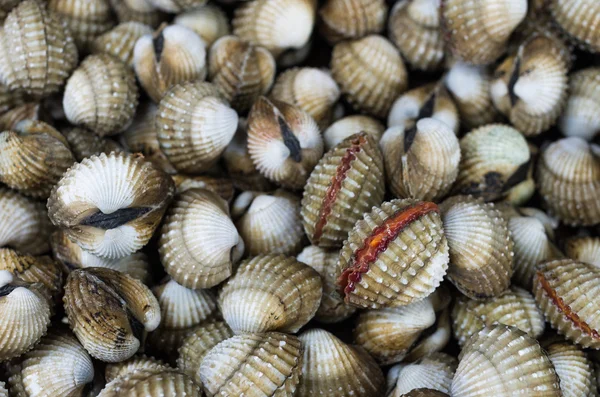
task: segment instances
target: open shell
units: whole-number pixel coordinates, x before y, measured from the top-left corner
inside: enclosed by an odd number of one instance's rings
[[[561,389],[564,397],[593,397],[597,395],[596,382],[593,363],[587,356],[587,354],[578,347],[567,342],[557,342],[544,347],[555,369],[560,380]]]
[[[152,35],[152,27],[139,22],[125,22],[118,25],[112,29],[95,38],[90,45],[91,53],[106,53],[115,57],[131,67],[134,65],[134,48],[138,39],[145,35]]]
[[[107,383],[111,382],[115,379],[132,373],[138,370],[167,370],[171,368],[168,365],[152,357],[148,357],[145,355],[137,355],[118,363],[111,363],[106,365],[105,374],[105,379]]]
[[[214,4],[209,4],[178,14],[172,22],[178,25],[184,26],[192,30],[201,37],[208,48],[218,39],[230,33],[229,21],[227,16],[224,11]]]
[[[565,254],[572,259],[577,261],[590,263],[600,268],[600,237],[575,237],[567,240],[565,244]]]
[[[405,364],[399,364],[397,370],[393,371],[397,376],[394,388],[388,397],[400,397],[405,396],[412,391],[416,389],[426,388],[448,393],[451,385],[455,370],[458,364],[457,360],[453,357],[443,353],[435,353],[413,363]]]
[[[600,4],[592,0],[585,0],[581,1],[575,0],[549,0],[549,6],[552,17],[564,32],[579,45],[586,50],[595,53],[600,53],[600,29],[596,18],[600,11]]]
[[[318,11],[320,18],[322,35],[331,43],[335,43],[342,40],[351,39],[357,39],[373,33],[378,33],[383,30],[387,16],[387,6],[385,0],[328,0]]]
[[[364,132],[371,136],[376,143],[379,142],[385,130],[385,126],[379,121],[372,117],[364,115],[352,115],[340,119],[331,124],[324,132],[323,135],[326,150],[328,151],[339,144],[345,139],[355,134]]]
[[[115,379],[107,385],[97,397],[142,397],[149,396],[176,397],[180,396],[197,397],[203,397],[202,389],[188,376],[172,369],[149,369],[145,370],[138,370]]]
[[[563,113],[559,121],[559,127],[565,136],[577,136],[587,140],[592,140],[600,130],[600,118],[595,110],[600,106],[600,68],[596,67],[591,67],[572,73],[569,79],[569,97]]]

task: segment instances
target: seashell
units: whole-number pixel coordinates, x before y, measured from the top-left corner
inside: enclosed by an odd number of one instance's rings
[[[597,280],[600,275],[600,270],[593,265],[583,262],[579,262],[569,259],[544,262],[538,265],[533,285],[533,292],[538,306],[551,326],[567,339],[584,347],[596,349],[600,348],[600,336],[598,332],[600,324],[596,315],[599,309],[596,298]]]
[[[475,199],[471,196],[456,196],[445,200],[441,206],[444,231],[448,242],[450,258],[450,265],[448,269],[448,278],[462,293],[472,299],[478,300],[497,296],[508,288],[513,271],[513,242],[506,221],[492,203],[485,203],[480,199]]]
[[[325,154],[310,176],[305,187],[302,203],[302,222],[307,235],[313,244],[326,248],[335,248],[340,246],[347,237],[349,232],[364,213],[374,206],[378,205],[383,201],[385,189],[383,159],[375,141],[365,132],[348,137]]]
[[[227,178],[219,178],[208,176],[193,176],[181,174],[174,174],[172,177],[176,187],[177,194],[180,194],[189,190],[198,188],[210,190],[219,195],[223,199],[230,203],[233,198],[234,194],[234,187],[232,181]]]
[[[517,130],[507,125],[497,124],[490,124],[471,131],[460,140],[461,158],[458,176],[453,188],[454,192],[458,194],[468,194],[483,198],[486,201],[493,201],[506,196],[513,190],[518,189],[521,183],[527,182],[528,172],[531,166],[531,156],[527,142]],[[533,194],[533,185],[530,192]]]
[[[27,99],[25,94],[20,91],[13,91],[9,89],[5,84],[0,83],[0,114],[3,118],[4,114],[13,109],[25,103]]]
[[[553,19],[563,31],[577,44],[583,49],[595,53],[600,52],[600,36],[598,33],[598,22],[595,17],[600,13],[600,6],[597,2],[588,0],[580,1],[569,0],[563,1],[553,0],[549,0],[549,8]]]
[[[399,367],[397,380],[394,388],[388,397],[398,397],[405,396],[410,392],[416,389],[427,388],[439,391],[444,393],[448,393],[458,364],[456,358],[443,353],[435,353],[416,361],[418,362],[396,365]]]
[[[519,329],[501,324],[497,324],[486,328],[475,334],[463,348],[459,356],[459,364],[452,382],[449,394],[454,397],[487,396],[513,396],[519,394],[530,396],[561,396],[558,377],[550,361],[535,339],[531,338]]]
[[[336,121],[332,124],[324,131],[323,136],[326,150],[328,151],[340,143],[347,138],[358,133],[364,132],[371,136],[375,142],[379,142],[385,130],[385,126],[376,119],[372,117],[364,115],[353,115],[344,117]]]
[[[405,198],[413,198],[423,200],[436,200],[445,196],[450,190],[459,173],[459,164],[461,156],[459,142],[454,133],[446,123],[433,118],[422,118],[413,127],[393,126],[385,132],[379,144],[383,155],[390,190],[396,197]]]
[[[285,187],[293,189],[299,189],[303,187],[309,175],[323,154],[323,142],[316,123],[309,114],[293,106],[283,102],[269,100],[265,97],[260,97],[253,106],[248,117],[248,151],[255,166],[261,174],[268,179]]]
[[[403,397],[448,397],[449,395],[443,392],[437,390],[425,388],[421,388],[417,389],[414,389],[407,393],[402,396]]]
[[[444,41],[440,27],[438,13],[440,0],[412,0],[410,1],[396,3],[390,13],[388,28],[390,38],[402,55],[413,68],[428,71],[434,71],[442,68],[444,57]]]
[[[0,397],[9,397],[8,393],[8,389],[7,391],[5,383],[0,381]]]
[[[276,59],[286,50],[302,49],[308,42],[314,26],[316,2],[312,0],[254,0],[242,4],[236,8],[232,21],[233,34],[250,43],[268,49]]]
[[[236,335],[218,344],[206,354],[199,369],[201,381],[208,396],[222,395],[224,396],[235,395],[247,390],[257,397],[279,396],[286,397],[293,396],[298,386],[302,369],[302,358],[303,350],[301,342],[297,337],[280,333],[266,333],[262,334],[254,334]]]
[[[161,320],[161,313],[159,304],[148,288],[140,281],[120,272],[105,268],[76,269],[70,273],[65,286],[64,305],[70,326],[79,341],[92,357],[105,362],[117,362],[125,360],[135,354],[142,343],[144,332],[150,332],[157,328]]]
[[[260,255],[241,263],[235,275],[228,280],[220,291],[218,301],[223,317],[234,333],[252,332],[256,333],[274,331],[295,333],[314,316],[320,304],[322,293],[322,282],[318,272],[303,263],[299,262],[294,258],[282,255]]]
[[[117,59],[107,54],[88,55],[73,73],[67,83],[63,99],[63,105],[66,117],[72,124],[90,129],[101,136],[116,134],[126,129],[133,119],[138,102],[138,91],[133,73],[127,66]]]
[[[216,86],[208,83],[198,81],[179,84],[172,88],[161,101],[156,116],[156,122],[155,126],[160,147],[172,165],[180,172],[193,174],[205,171],[213,166],[234,136],[238,122],[237,114],[220,95]]]
[[[331,69],[333,77],[340,87],[341,91],[349,103],[358,110],[379,118],[386,117],[395,99],[407,89],[408,83],[407,71],[397,50],[388,40],[381,36],[375,35],[370,35],[361,39],[345,41],[337,44],[333,49],[331,61]]]
[[[329,124],[333,114],[333,108],[340,96],[340,91],[338,85],[332,77],[330,71],[326,69],[320,69],[308,67],[298,67],[289,69],[278,75],[271,91],[270,98],[279,101],[288,103],[306,112],[316,121],[320,128],[325,129]]]
[[[147,34],[138,39],[134,48],[134,68],[139,81],[145,91],[154,102],[158,103],[171,88],[178,84],[198,80],[204,80],[206,76],[206,52],[205,45],[201,38],[188,28],[178,25],[166,26],[162,25],[154,34]]]
[[[382,365],[387,365],[402,361],[424,331],[433,325],[437,319],[430,299],[424,299],[405,306],[363,311],[359,314],[354,331],[354,338],[357,344],[364,348]]]
[[[509,37],[516,28],[525,18],[528,7],[528,0],[512,0],[508,1],[490,0],[477,1],[463,0],[441,0],[440,20],[444,38],[451,51],[452,55],[468,63],[481,65],[493,63],[505,51]]]
[[[576,137],[572,137],[559,140],[551,144],[542,151],[538,162],[536,180],[543,206],[549,211],[550,215],[555,216],[563,222],[570,225],[592,225],[600,222],[600,202],[597,198],[600,193],[600,147]]]
[[[340,41],[348,39],[357,39],[375,33],[379,33],[383,30],[387,16],[388,9],[385,0],[327,0],[318,12],[321,22],[321,28],[322,34],[330,43],[334,44]]]
[[[18,123],[14,129],[0,133],[0,181],[26,195],[44,199],[48,197],[53,187],[59,180],[64,172],[72,165],[75,160],[65,138],[56,130],[44,122],[25,120]]]
[[[76,161],[80,162],[85,158],[104,153],[108,155],[112,152],[122,152],[123,150],[119,144],[110,139],[100,137],[91,131],[84,128],[76,127],[70,127],[62,131],[64,136],[68,143],[74,157]]]
[[[50,323],[51,309],[50,303],[47,298],[47,292],[41,283],[30,284],[19,281],[7,270],[0,270],[0,362],[16,357],[30,350],[40,339],[45,334]]]
[[[140,397],[151,396],[174,397],[182,396],[197,397],[203,396],[200,386],[193,382],[191,378],[173,369],[151,369],[147,370],[138,370],[115,379],[107,385],[97,397]]]
[[[449,308],[444,308],[437,316],[435,324],[426,332],[420,336],[416,343],[411,349],[409,353],[405,356],[403,361],[408,362],[413,362],[438,352],[444,349],[450,340],[452,333],[450,321],[450,312]]]
[[[434,203],[409,199],[386,202],[367,213],[356,224],[343,245],[337,267],[338,285],[346,303],[365,308],[379,308],[389,306],[403,306],[425,298],[437,288],[445,275],[448,267],[448,246],[442,225],[439,209]]]
[[[159,9],[165,12],[172,13],[178,13],[192,9],[196,7],[200,7],[204,5],[208,0],[148,0],[150,4]]]
[[[90,44],[90,49],[93,54],[104,53],[108,54],[118,59],[130,67],[134,67],[134,48],[137,41],[143,36],[152,34],[152,28],[142,23],[133,21],[122,23],[95,38]]]
[[[241,258],[244,251],[244,243],[230,218],[227,203],[213,192],[203,189],[192,189],[181,194],[170,209],[162,228],[160,239],[158,243],[160,258],[165,270],[173,279],[184,287],[193,289],[213,287],[229,277],[232,273],[232,265]]]
[[[600,268],[600,238],[596,237],[574,237],[568,239],[565,244],[565,252],[566,256],[576,261],[588,263]]]
[[[397,126],[403,126],[406,130],[414,127],[418,120],[425,118],[432,118],[445,123],[456,134],[459,129],[459,117],[457,109],[448,93],[444,87],[435,83],[431,83],[411,90],[398,97],[394,102],[388,116],[388,127]]]
[[[371,356],[359,348],[347,345],[331,333],[321,329],[311,329],[302,333],[299,338],[304,347],[304,354],[302,362],[302,375],[296,395],[300,397],[322,395],[357,396],[361,397],[382,395],[385,381],[381,370]]]
[[[0,79],[10,90],[21,90],[36,98],[46,97],[59,91],[72,70],[76,67],[78,59],[77,49],[69,30],[55,14],[46,10],[45,4],[32,0],[26,0],[20,2],[8,15],[0,32]]]
[[[157,359],[143,355],[136,355],[124,361],[116,363],[111,363],[106,365],[105,374],[106,382],[109,383],[116,379],[133,373],[139,370],[148,370],[152,371],[157,370],[173,370],[168,365]]]
[[[210,48],[208,67],[209,80],[217,86],[225,98],[230,102],[232,107],[240,112],[246,112],[259,97],[266,94],[272,86],[275,75],[276,67],[275,61],[270,52],[263,47],[252,45],[235,36],[230,35],[219,38]]]
[[[29,120],[36,121],[41,119],[41,107],[39,103],[33,102],[28,102],[9,110],[0,116],[0,131],[14,130],[19,122],[25,120]]]
[[[543,315],[536,305],[533,297],[528,291],[511,285],[511,288],[499,296],[481,301],[472,300],[463,296],[457,297],[452,312],[453,329],[455,337],[461,346],[465,345],[471,337],[487,326],[497,323],[515,327],[526,333],[532,338],[539,338],[543,333],[545,324]]]
[[[600,68],[596,67],[590,67],[571,74],[569,81],[569,96],[563,112],[559,120],[558,126],[565,136],[576,136],[591,141],[600,131],[600,118],[595,111],[600,105]]]
[[[178,14],[173,21],[174,24],[186,27],[194,31],[204,42],[208,48],[219,38],[230,34],[229,19],[222,9],[215,5],[209,4]]]
[[[51,226],[44,205],[23,196],[11,190],[0,187],[0,247],[8,247],[34,255],[41,255],[49,250],[48,238],[51,232]]]
[[[48,214],[52,222],[57,226],[63,228],[68,238],[75,242],[83,249],[97,256],[109,259],[120,258],[137,251],[148,242],[159,223],[174,192],[174,185],[170,177],[138,156],[114,152],[109,155],[92,156],[75,165],[68,170],[54,188],[48,202]]]
[[[283,53],[277,58],[278,64],[280,67],[285,68],[297,66],[303,62],[305,62],[311,53],[313,46],[313,39],[309,39],[309,41],[302,47],[298,49],[292,49],[288,50]]]
[[[321,275],[323,291],[321,302],[314,318],[321,323],[337,323],[351,316],[356,310],[356,308],[345,303],[341,298],[337,292],[336,266],[339,255],[339,251],[328,251],[322,248],[315,246],[308,246],[295,258],[299,261],[305,263],[314,269]]]
[[[150,0],[109,0],[113,9],[115,12],[120,23],[127,22],[138,22],[149,26],[155,28],[167,19],[167,15],[155,8],[150,2]]]
[[[558,342],[545,347],[549,358],[553,365],[560,380],[560,388],[564,397],[593,397],[597,395],[596,382],[593,363],[589,359],[584,351],[572,344],[565,342],[562,343]]]

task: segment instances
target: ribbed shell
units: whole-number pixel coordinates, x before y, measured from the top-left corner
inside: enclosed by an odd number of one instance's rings
[[[170,90],[160,102],[156,117],[156,130],[160,147],[173,166],[180,172],[195,174],[208,170],[215,164],[235,134],[238,123],[237,113],[233,110],[223,98],[214,84],[197,81],[177,85]]]
[[[171,207],[160,232],[159,251],[161,261],[167,273],[178,283],[188,288],[211,288],[231,276],[233,264],[243,255],[244,244],[229,216],[228,204],[213,192],[203,189],[191,189],[180,195]]]
[[[437,314],[436,323],[433,327],[428,330],[423,337],[419,339],[405,358],[404,361],[408,362],[412,362],[435,353],[443,350],[451,339],[452,333],[450,321],[450,308],[445,308]]]
[[[302,202],[302,222],[307,235],[313,244],[325,248],[339,248],[354,225],[362,216],[366,212],[383,201],[385,190],[384,167],[382,155],[375,141],[367,133],[363,132],[348,137],[325,154],[311,174],[305,187]]]
[[[152,289],[159,303],[161,310],[161,327],[173,329],[179,329],[188,328],[199,324],[210,316],[215,312],[217,307],[215,297],[207,290],[193,290],[183,287],[171,279],[167,282],[159,285]]]
[[[194,382],[190,377],[174,370],[156,369],[151,370],[138,370],[118,378],[108,384],[97,397],[145,397],[150,396],[173,397],[185,396],[190,397],[202,397],[203,393],[199,385]]]
[[[150,4],[161,10],[171,13],[179,13],[196,7],[200,7],[204,5],[208,0],[148,0]]]
[[[201,37],[208,48],[218,39],[223,36],[230,34],[229,19],[222,9],[213,4],[210,4],[195,8],[192,10],[178,14],[172,22],[178,25],[184,26],[192,30]]]
[[[118,134],[128,127],[133,119],[138,102],[138,92],[134,74],[127,66],[119,60],[107,54],[88,55],[73,73],[67,83],[63,99],[63,106],[66,117],[72,124],[85,127],[101,136]]]
[[[249,397],[292,397],[296,391],[301,375],[303,360],[303,348],[300,340],[295,336],[278,333],[266,333],[264,334],[250,334],[234,336],[220,343],[208,352],[200,366],[200,377],[207,394],[211,396],[220,395],[227,396],[244,394]]]
[[[399,397],[404,396],[413,390],[421,388],[427,388],[440,391],[445,393],[449,392],[450,387],[454,373],[458,364],[456,358],[443,353],[435,353],[413,363],[407,364],[399,364],[398,376],[395,387],[389,397]]]
[[[572,137],[559,140],[548,146],[542,153],[538,162],[536,181],[542,199],[542,203],[548,210],[550,214],[556,216],[563,222],[570,225],[592,225],[600,222],[600,203],[598,199],[600,192],[600,147],[588,143],[580,138]]]
[[[220,291],[218,301],[224,319],[235,333],[277,331],[295,333],[314,316],[320,304],[322,293],[322,283],[320,275],[312,268],[290,257],[283,255],[260,255],[250,259],[246,260],[241,263],[234,276],[230,278]]]
[[[139,22],[124,22],[95,38],[90,44],[91,53],[106,53],[115,57],[131,67],[134,65],[134,48],[137,40],[143,36],[152,34],[152,27]]]
[[[167,370],[171,368],[168,365],[152,357],[148,357],[145,355],[137,355],[118,363],[113,363],[106,365],[105,374],[105,379],[107,383],[111,382],[117,378],[127,375],[139,370]]]
[[[565,254],[572,259],[582,262],[586,262],[600,268],[600,237],[575,237],[567,240],[565,244]]]
[[[558,377],[550,361],[535,339],[530,338],[523,332],[515,328],[500,324],[485,328],[472,337],[462,350],[459,357],[459,364],[452,383],[450,394],[454,397],[489,396],[508,397],[517,395],[541,397],[550,396],[557,397],[561,396]]]
[[[449,395],[443,392],[437,390],[425,388],[421,388],[417,389],[415,389],[405,394],[401,396],[403,397],[448,397]]]
[[[400,126],[393,126],[386,131],[379,143],[383,156],[390,189],[395,196],[401,198],[411,198],[436,201],[445,196],[450,190],[459,172],[459,164],[461,156],[459,142],[454,133],[444,122],[431,118],[422,118],[412,128]]]
[[[594,349],[600,348],[600,319],[597,314],[600,310],[600,303],[595,298],[600,290],[600,270],[593,265],[568,259],[545,262],[538,265],[533,287],[533,291],[538,305],[553,328],[567,339],[584,347],[590,347]]]
[[[344,243],[337,266],[338,284],[342,290],[345,302],[363,308],[379,308],[387,306],[403,306],[425,298],[438,287],[448,268],[448,245],[444,233],[438,207],[433,203],[407,199],[387,202],[367,213],[356,224]],[[357,250],[362,254],[357,267],[356,258]]]
[[[71,127],[62,131],[71,149],[71,151],[76,161],[80,162],[84,159],[93,155],[99,155],[102,153],[109,154],[114,151],[119,152],[123,151],[120,145],[111,139],[100,137],[91,131],[84,128],[76,127]]]
[[[42,109],[40,103],[34,102],[28,102],[9,110],[0,116],[0,130],[2,131],[11,130],[15,128],[20,121],[27,120],[39,120],[42,115]]]
[[[4,84],[0,83],[0,115],[4,116],[8,111],[21,105],[25,103],[26,99],[26,95],[20,91],[15,91],[11,90]]]
[[[323,137],[325,145],[325,149],[328,151],[339,144],[345,139],[355,134],[364,132],[371,136],[375,142],[379,142],[385,130],[385,126],[379,121],[372,117],[364,115],[354,115],[350,116],[344,117],[331,124],[323,133]]]
[[[323,6],[318,11],[321,23],[321,30],[323,35],[330,43],[334,43],[348,39],[357,39],[373,33],[379,33],[383,30],[387,16],[388,9],[385,0],[327,0]]]
[[[156,28],[161,22],[167,19],[167,15],[152,6],[149,0],[110,0],[111,5],[117,16],[119,22],[139,22]]]
[[[408,75],[400,55],[395,47],[384,37],[376,35],[370,35],[362,39],[345,41],[338,44],[333,48],[331,63],[332,74],[345,97],[352,106],[358,110],[380,118],[386,117],[394,100],[408,88]]]
[[[559,378],[563,397],[594,397],[597,395],[596,382],[593,363],[581,349],[567,342],[558,342],[545,347],[546,350]]]
[[[553,18],[563,31],[573,39],[579,46],[588,51],[595,53],[600,53],[600,27],[598,17],[600,13],[600,4],[593,0],[551,0],[549,6]]]
[[[235,193],[233,184],[231,180],[227,178],[220,178],[208,176],[193,176],[182,174],[174,174],[172,177],[176,187],[177,194],[180,194],[188,190],[199,188],[210,190],[217,194],[222,198],[228,202],[231,202]]]
[[[569,81],[569,97],[563,113],[559,121],[558,125],[564,135],[569,136],[577,136],[587,140],[592,140],[600,130],[600,117],[596,111],[600,104],[600,68],[596,67],[590,67],[571,74]]]
[[[59,91],[64,84],[66,79],[77,64],[78,58],[77,50],[70,32],[59,18],[54,14],[46,10],[45,4],[34,0],[26,0],[21,2],[8,15],[0,32],[0,80],[12,90],[20,89],[37,98],[46,97]]]
[[[362,397],[383,395],[385,381],[381,370],[371,356],[359,348],[347,345],[332,334],[322,329],[311,329],[301,334],[299,338],[304,348],[302,375],[296,396],[303,397],[322,395],[333,396],[353,396]]]

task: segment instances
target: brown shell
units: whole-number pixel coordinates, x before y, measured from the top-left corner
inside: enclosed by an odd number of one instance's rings
[[[407,393],[401,396],[404,397],[449,397],[448,393],[440,392],[442,391],[426,388],[421,388],[417,389],[414,389]]]
[[[318,12],[321,22],[321,30],[323,35],[330,43],[334,43],[348,39],[357,39],[373,33],[379,33],[383,30],[387,16],[388,9],[385,0],[327,0]]]
[[[142,23],[141,22],[124,22],[118,25],[106,32],[96,37],[90,44],[90,49],[92,53],[106,53],[115,57],[131,67],[133,67],[134,61],[134,48],[138,39],[147,34],[152,34],[152,28]]]
[[[24,104],[26,100],[26,96],[23,92],[19,91],[13,91],[9,89],[5,84],[0,83],[0,118],[4,118],[5,113],[19,106]],[[5,128],[2,128],[3,131]]]
[[[600,67],[589,67],[573,73],[569,77],[569,97],[563,113],[559,121],[558,125],[563,134],[567,136],[578,136],[587,140],[592,140],[600,130],[600,117],[595,111],[600,105]]]
[[[549,0],[549,6],[552,17],[563,31],[581,47],[586,50],[595,53],[600,53],[600,27],[598,24],[597,15],[600,14],[600,4],[593,0]]]
[[[118,363],[111,363],[106,365],[105,374],[105,379],[107,383],[111,382],[117,378],[127,375],[139,370],[167,370],[171,368],[168,365],[152,357],[148,357],[145,355],[137,355]]]
[[[84,128],[76,127],[70,127],[62,131],[71,149],[73,155],[76,161],[80,162],[85,158],[103,153],[108,154],[112,152],[119,152],[123,151],[122,147],[116,142],[108,138],[103,138]]]
[[[590,263],[600,268],[600,237],[574,237],[568,239],[565,244],[565,254],[572,259],[577,261]]]
[[[163,11],[171,13],[180,13],[180,12],[203,6],[208,0],[148,0],[150,4]]]
[[[42,119],[42,108],[40,103],[34,102],[29,102],[17,106],[9,110],[0,116],[0,130],[3,131],[14,129],[18,123],[24,120],[32,120],[36,121]]]
[[[167,15],[154,7],[149,0],[110,0],[111,5],[117,16],[120,23],[127,22],[139,22],[154,28],[159,26],[161,22],[167,19]]]
[[[155,369],[150,369],[146,370],[138,370],[115,379],[107,385],[97,397],[142,397],[151,396],[174,397],[184,396],[193,397],[202,397],[203,393],[199,385],[194,382],[191,378],[175,370]]]
[[[228,202],[232,201],[234,194],[234,187],[232,181],[227,178],[221,178],[209,176],[193,176],[182,174],[176,174],[171,176],[175,184],[177,194],[180,194],[188,190],[200,188],[210,190],[219,195],[220,197]]]
[[[173,23],[184,26],[192,30],[201,37],[204,42],[209,47],[218,39],[223,36],[230,34],[229,19],[223,10],[215,4],[208,4],[183,13],[178,14],[173,21]]]

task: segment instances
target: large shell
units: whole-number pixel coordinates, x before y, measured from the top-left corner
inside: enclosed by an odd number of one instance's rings
[[[326,150],[328,151],[339,144],[345,139],[355,134],[364,132],[371,136],[375,142],[379,142],[385,130],[385,126],[375,118],[364,115],[354,115],[350,116],[344,117],[331,124],[324,132],[323,135]]]
[[[565,254],[572,259],[577,261],[590,263],[600,268],[600,237],[575,237],[567,240],[565,244]]]
[[[230,33],[229,21],[226,14],[217,6],[213,4],[208,4],[177,15],[172,23],[184,26],[192,30],[201,37],[208,48],[218,39]]]
[[[105,377],[107,384],[115,379],[132,373],[138,370],[167,370],[171,368],[165,363],[152,357],[148,357],[145,355],[137,355],[118,363],[111,363],[106,366],[105,373]]]
[[[333,49],[331,63],[331,68],[333,76],[347,100],[358,110],[363,111],[379,118],[386,117],[394,100],[408,87],[408,74],[401,58],[396,48],[384,37],[376,35],[370,35],[362,39],[345,41],[337,44]]]
[[[431,118],[423,118],[412,127],[395,126],[388,129],[384,134],[379,144],[383,155],[390,190],[396,197],[435,201],[445,196],[450,190],[459,172],[459,164],[461,156],[459,142],[454,133],[444,122]]]
[[[342,40],[351,39],[357,39],[373,33],[379,33],[383,30],[387,16],[387,6],[385,0],[327,0],[318,12],[321,21],[322,35],[331,43],[335,43]]]
[[[159,243],[159,254],[166,271],[176,282],[188,288],[208,288],[216,285],[231,276],[233,263],[237,262],[244,252],[244,244],[229,216],[229,211],[226,202],[213,192],[203,189],[191,189],[180,195],[171,208],[162,228]]]
[[[134,74],[126,65],[117,59],[107,54],[89,55],[73,73],[67,83],[63,99],[63,106],[66,117],[72,124],[86,127],[101,136],[117,134],[127,128],[133,119],[138,102],[138,92]]]
[[[548,210],[550,214],[555,216],[565,223],[572,225],[592,225],[600,222],[600,202],[598,198],[600,194],[600,149],[599,145],[589,144],[581,138],[571,137],[559,140],[548,146],[542,153],[538,162],[536,181],[542,199],[542,203]]]
[[[597,395],[596,382],[593,363],[581,349],[567,342],[557,342],[545,347],[546,350],[560,380],[561,389],[564,397],[594,397]]]
[[[229,279],[220,292],[219,297],[219,305],[224,319],[235,333],[277,331],[295,333],[315,315],[320,303],[322,294],[322,283],[319,273],[304,263],[298,262],[295,258],[282,255],[260,255],[241,263],[234,276]]]
[[[156,27],[167,18],[167,15],[161,12],[152,5],[149,0],[110,0],[111,5],[117,16],[119,22],[139,22],[148,25],[152,27]]]
[[[317,125],[309,114],[294,106],[286,103],[260,97],[252,107],[248,120],[248,151],[253,162],[259,172],[270,180],[289,188],[298,189],[303,187],[309,175],[323,154],[323,142]]]
[[[108,154],[114,151],[117,152],[123,151],[120,145],[114,141],[108,138],[104,138],[100,137],[91,131],[78,127],[72,127],[62,131],[62,132],[70,147],[73,155],[76,161],[80,162],[84,159],[93,155],[98,155],[102,153]]]
[[[557,397],[561,395],[558,377],[550,361],[535,339],[528,337],[522,330],[501,324],[485,328],[471,338],[460,353],[458,366],[449,393],[454,397],[489,396],[508,397],[517,395],[543,397]]]
[[[134,355],[140,347],[144,331],[150,332],[157,328],[161,320],[161,314],[159,304],[148,288],[138,280],[115,270],[103,268],[76,269],[70,273],[65,286],[64,305],[71,328],[83,346],[93,357],[106,362],[117,362],[122,361]]]
[[[56,226],[62,227],[70,239],[92,254],[109,259],[114,259],[128,255],[140,249],[148,242],[159,223],[174,192],[174,186],[171,178],[138,156],[114,152],[109,155],[92,156],[75,165],[67,171],[55,187],[48,201],[49,217]]]
[[[54,93],[58,92],[71,72],[77,64],[78,58],[77,50],[70,32],[54,14],[46,10],[46,4],[33,0],[26,0],[21,2],[8,15],[0,32],[0,80],[12,90],[20,89],[35,97],[46,97]]]
[[[302,220],[306,233],[313,244],[326,248],[333,248],[340,247],[350,231],[363,214],[373,207],[378,205],[383,201],[385,190],[383,159],[375,141],[365,132],[348,137],[325,154],[313,171],[306,184],[302,201]]]
[[[595,110],[600,106],[600,68],[596,67],[591,67],[576,72],[571,75],[569,81],[569,97],[563,113],[559,121],[558,125],[565,136],[577,136],[587,140],[592,140],[600,130],[600,117]]]
[[[137,41],[143,36],[152,34],[152,28],[139,22],[124,22],[103,34],[96,37],[90,45],[91,53],[107,53],[117,58],[129,66],[133,67],[134,63],[134,48]]]
[[[426,388],[437,390],[448,394],[455,370],[458,364],[457,360],[453,357],[443,353],[435,353],[413,363],[407,364],[399,364],[396,370],[391,369],[397,376],[394,388],[388,397],[401,397],[415,389]]]
[[[552,17],[566,34],[584,49],[596,53],[600,53],[600,28],[598,24],[597,15],[600,14],[600,4],[593,0],[551,0],[549,6]]]
[[[107,385],[97,397],[145,397],[150,396],[173,397],[185,396],[190,397],[203,397],[202,389],[188,376],[172,369],[159,369],[138,370],[115,379]]]
[[[179,84],[172,88],[160,102],[156,117],[156,130],[160,147],[171,163],[179,172],[195,174],[205,171],[213,166],[234,136],[238,123],[238,118],[237,114],[222,97],[215,85],[198,81]]]
[[[409,199],[386,202],[367,213],[358,221],[345,242],[340,254],[337,271],[339,285],[346,302],[364,308],[378,308],[386,306],[403,306],[425,298],[438,287],[448,268],[448,244],[446,240],[438,207],[433,203]]]

